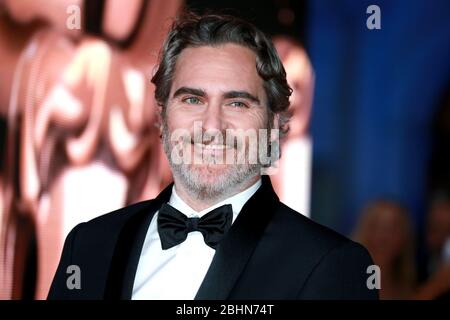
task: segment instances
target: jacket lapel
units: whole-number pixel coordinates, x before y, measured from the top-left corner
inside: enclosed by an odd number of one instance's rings
[[[258,190],[246,203],[227,234],[222,240],[216,251],[212,262],[195,298],[197,300],[220,300],[227,299],[230,293],[257,245],[265,229],[272,217],[279,200],[272,187],[269,177],[263,175],[262,180],[262,185]]]
[[[170,184],[152,201],[148,205],[141,209],[127,220],[120,233],[113,255],[104,294],[105,299],[120,299],[131,300],[134,281],[140,256],[149,225],[156,211],[160,208],[162,204],[169,201],[173,184]]]

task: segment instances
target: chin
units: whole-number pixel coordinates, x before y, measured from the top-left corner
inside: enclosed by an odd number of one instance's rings
[[[210,164],[206,165],[202,164],[200,165],[191,165],[189,169],[197,178],[199,182],[211,184],[217,183],[220,178],[224,179],[230,174],[231,168],[224,164]]]

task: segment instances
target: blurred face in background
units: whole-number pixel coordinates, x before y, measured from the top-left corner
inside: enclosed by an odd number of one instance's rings
[[[306,52],[301,45],[291,38],[284,36],[276,36],[273,41],[279,55],[287,72],[286,78],[290,86],[293,90],[289,100],[290,102],[289,112],[291,116],[289,123],[289,130],[287,134],[287,138],[301,137],[307,134],[311,111],[314,89],[314,72],[310,61]]]
[[[365,243],[375,262],[377,264],[383,265],[392,263],[394,259],[400,255],[407,244],[408,238],[408,223],[404,216],[403,212],[398,208],[388,203],[378,203],[369,208],[368,216],[365,228]]]
[[[428,219],[427,224],[427,235],[426,233],[428,249],[431,254],[440,254],[442,250],[443,246],[445,242],[450,236],[450,202],[442,201],[432,206]]]

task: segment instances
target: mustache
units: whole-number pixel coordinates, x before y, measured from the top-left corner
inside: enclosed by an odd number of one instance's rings
[[[238,144],[236,140],[233,139],[233,141],[227,143],[227,141],[217,141],[211,140],[207,141],[203,140],[201,141],[197,141],[194,139],[189,139],[191,140],[187,142],[191,144],[192,145],[201,145],[206,147],[210,146],[211,147],[213,146],[227,148],[232,148],[236,149],[238,148]]]
[[[186,141],[192,145],[200,145],[206,147],[211,147],[213,146],[218,147],[237,149],[241,149],[246,144],[245,139],[237,135],[226,134],[224,131],[219,137],[227,137],[225,138],[219,138],[215,135],[211,135],[205,134],[200,138],[192,137]]]
[[[181,128],[170,131],[164,125],[162,135],[163,140],[169,141],[172,145],[197,146],[215,148],[235,149],[239,151],[248,147],[258,145],[267,139],[267,132],[262,132],[251,131],[252,129],[245,130],[241,129],[232,129],[218,130],[214,129],[200,130],[190,130]],[[261,129],[265,131],[267,129]]]
[[[241,136],[232,134],[226,130],[220,131],[217,130],[213,131],[203,131],[199,134],[194,132],[190,132],[179,136],[177,140],[168,139],[176,143],[181,143],[187,145],[199,145],[207,147],[208,146],[214,146],[226,148],[240,149],[245,143],[245,137],[244,140]],[[167,130],[164,134],[168,134],[170,138],[170,134]]]

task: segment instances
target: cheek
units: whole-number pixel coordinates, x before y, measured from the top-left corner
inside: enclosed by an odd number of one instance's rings
[[[166,122],[168,127],[169,132],[172,132],[173,130],[180,129],[188,129],[192,126],[192,122],[189,119],[189,118],[184,115],[182,115],[178,112],[172,112],[171,110],[167,110],[166,118]]]
[[[258,110],[256,111],[249,112],[245,114],[239,114],[229,118],[228,121],[234,128],[241,129],[248,129],[255,128],[253,129],[267,128],[268,120],[268,115],[264,111]]]

